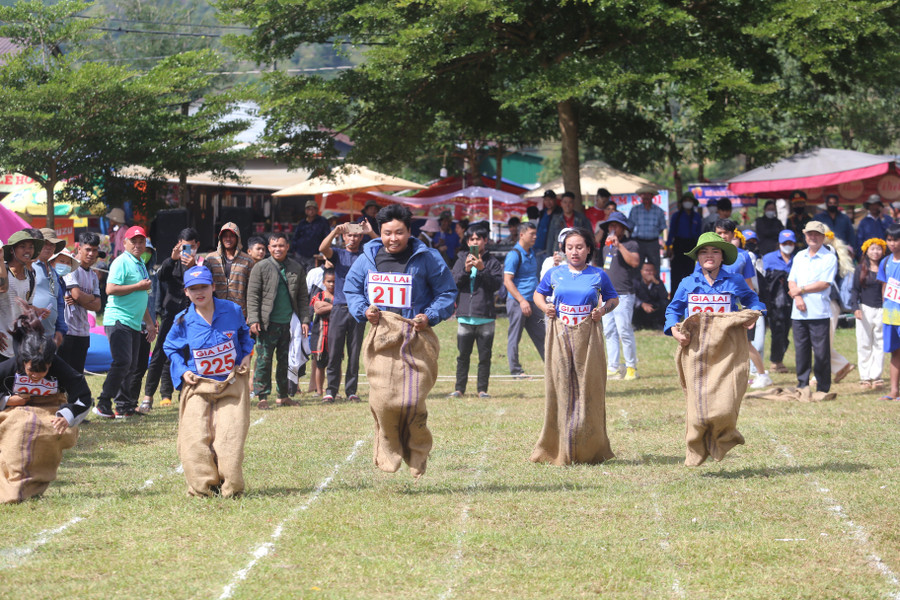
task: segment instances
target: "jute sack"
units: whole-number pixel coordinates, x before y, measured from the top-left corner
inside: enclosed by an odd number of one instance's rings
[[[606,424],[605,397],[607,366],[602,323],[587,319],[574,326],[563,325],[559,319],[548,319],[545,343],[545,416],[543,428],[530,460],[534,462],[549,462],[555,465],[566,465],[574,463],[596,464],[614,458],[607,435]]]
[[[362,354],[370,387],[369,404],[375,421],[374,460],[376,466],[386,472],[396,472],[404,460],[409,466],[411,475],[417,478],[425,472],[428,455],[432,447],[432,435],[427,426],[427,411],[425,399],[436,381],[438,367],[439,341],[431,328],[416,333],[413,321],[383,310],[378,325],[371,328],[362,345]]]
[[[744,444],[744,439],[736,427],[741,401],[747,389],[749,366],[749,343],[745,324],[762,314],[758,311],[745,310],[732,313],[696,313],[678,325],[681,331],[690,333],[690,344],[686,347],[678,346],[675,359],[680,381],[687,399],[686,466],[699,466],[710,456],[719,462],[734,445]]]
[[[51,422],[60,406],[68,401],[65,392],[43,396],[31,396],[25,406],[8,408],[0,413],[0,502],[7,503],[21,502],[31,497],[42,494],[56,478],[58,468],[61,462],[63,450],[74,447],[78,436],[78,427],[71,427],[61,436],[51,427]]]
[[[208,496],[213,494],[211,487],[220,486],[221,496],[228,497],[242,493],[245,487],[242,469],[245,443],[249,427],[250,400],[250,369],[238,367],[222,382],[207,378],[199,377],[199,382],[193,386],[184,382],[181,394],[177,443],[178,453],[183,465],[189,495]]]

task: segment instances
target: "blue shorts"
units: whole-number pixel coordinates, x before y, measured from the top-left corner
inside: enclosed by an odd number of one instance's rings
[[[883,324],[883,347],[885,353],[891,353],[900,349],[900,325]]]

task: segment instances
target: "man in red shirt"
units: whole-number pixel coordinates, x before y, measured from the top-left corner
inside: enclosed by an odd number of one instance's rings
[[[598,188],[594,206],[587,208],[584,212],[585,215],[591,223],[591,231],[595,232],[598,223],[606,220],[607,214],[604,209],[612,196],[606,188]]]

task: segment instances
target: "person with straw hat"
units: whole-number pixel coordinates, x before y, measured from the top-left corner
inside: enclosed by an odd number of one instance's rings
[[[68,329],[65,319],[65,291],[63,283],[49,265],[51,257],[66,248],[66,241],[58,237],[55,230],[50,228],[40,228],[40,232],[45,242],[34,264],[36,279],[35,297],[33,304],[40,308],[46,307],[49,311],[48,315],[42,319],[42,324],[46,332],[54,332],[53,337],[57,347],[61,346]]]
[[[36,229],[24,229],[12,234],[3,248],[5,266],[9,273],[8,279],[4,276],[0,282],[0,290],[6,286],[4,298],[0,298],[0,320],[3,324],[0,342],[0,354],[7,358],[13,357],[13,350],[6,333],[15,321],[31,303],[35,292],[35,274],[32,266],[45,242]],[[46,316],[47,310],[35,311],[39,318]]]
[[[695,247],[685,255],[698,262],[700,269],[682,280],[674,294],[672,300],[666,310],[665,333],[674,337],[683,346],[689,345],[690,337],[675,327],[680,321],[697,312],[727,313],[737,311],[739,304],[747,309],[761,311],[764,315],[767,309],[740,274],[731,273],[723,269],[722,265],[732,265],[738,258],[738,249],[716,233],[708,232],[701,235]],[[755,319],[747,324],[748,329],[755,323]]]
[[[125,245],[126,219],[124,209],[116,207],[110,210],[106,217],[110,223],[109,237],[112,244],[112,254],[110,257],[110,261],[125,251]]]

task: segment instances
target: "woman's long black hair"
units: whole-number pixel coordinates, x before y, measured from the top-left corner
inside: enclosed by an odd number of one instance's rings
[[[13,343],[13,349],[17,365],[17,371],[24,372],[24,362],[30,362],[33,371],[44,371],[48,369],[55,356],[57,348],[52,339],[44,334],[44,327],[33,311],[28,310],[16,319],[10,331]]]

